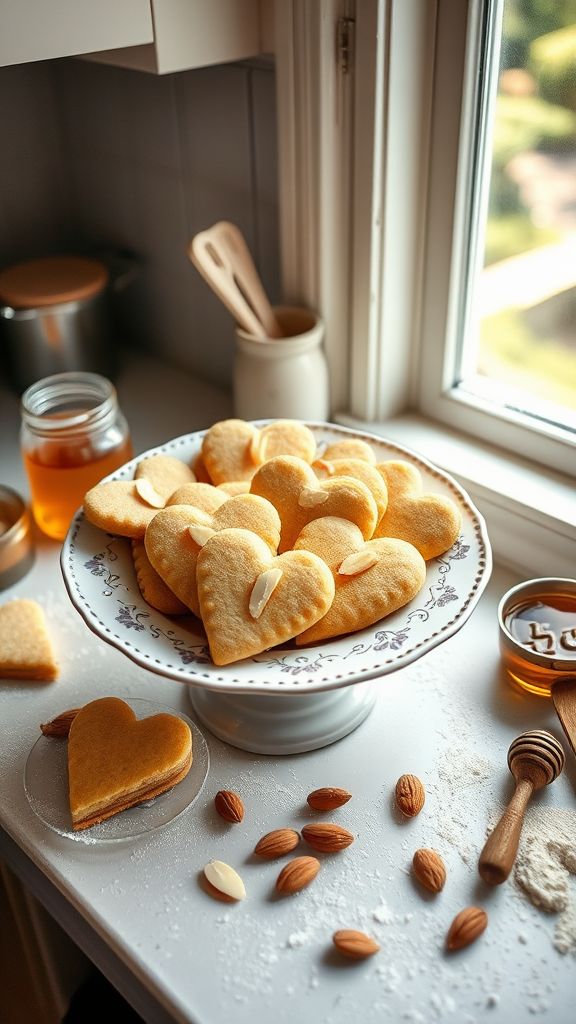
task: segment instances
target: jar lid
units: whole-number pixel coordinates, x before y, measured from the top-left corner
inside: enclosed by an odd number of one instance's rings
[[[17,309],[44,307],[89,298],[98,294],[106,287],[109,275],[105,266],[99,261],[83,257],[57,256],[23,262],[0,271],[0,301]]]

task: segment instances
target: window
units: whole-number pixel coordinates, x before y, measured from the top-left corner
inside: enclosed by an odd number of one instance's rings
[[[468,5],[439,0],[432,122],[430,214],[424,293],[424,318],[437,302],[434,291],[446,296],[444,309],[434,320],[436,335],[421,340],[425,372],[419,383],[419,399],[426,412],[468,432],[567,473],[576,470],[576,17],[574,0],[474,0]],[[451,217],[435,236],[433,204],[450,207],[450,193],[454,198]],[[439,124],[444,117],[452,126],[452,143],[441,152],[438,144]],[[442,65],[454,51],[461,56],[461,68],[443,76]],[[450,261],[443,261],[438,245],[450,253]],[[427,343],[434,355],[424,353]]]
[[[493,138],[498,92],[513,88],[513,76],[498,74],[505,51],[500,44],[504,5],[516,5],[516,13],[564,8],[561,28],[569,26],[573,0],[374,0],[282,0],[275,5],[280,147],[280,198],[284,280],[287,299],[316,305],[325,314],[334,412],[345,411],[366,422],[382,421],[411,410],[555,469],[575,474],[576,454],[572,399],[563,400],[563,416],[550,414],[549,395],[532,393],[529,403],[517,401],[519,380],[494,371],[486,353],[495,346],[487,333],[489,316],[477,317],[481,277],[494,263],[494,222],[486,229]],[[565,243],[538,228],[517,256],[534,244]],[[354,32],[353,68],[339,54],[343,28],[345,40]],[[572,111],[564,112],[564,139],[568,149]],[[549,35],[550,20],[539,35]]]

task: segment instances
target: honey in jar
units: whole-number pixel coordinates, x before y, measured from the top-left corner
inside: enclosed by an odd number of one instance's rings
[[[129,460],[133,453],[127,422],[119,407],[115,387],[104,377],[93,373],[70,372],[55,375],[36,382],[24,392],[21,402],[21,451],[30,487],[32,509],[35,521],[41,530],[53,539],[63,540],[75,513],[82,504],[86,491]]]
[[[546,578],[538,580],[531,580],[514,588],[505,595],[501,602],[499,612],[501,651],[505,668],[514,683],[533,693],[549,696],[555,679],[576,672],[576,580],[560,578]]]

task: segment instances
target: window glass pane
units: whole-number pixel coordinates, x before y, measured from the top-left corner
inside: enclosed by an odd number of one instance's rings
[[[493,56],[491,114],[484,143],[484,160],[477,160],[477,216],[479,211],[478,249],[467,332],[468,346],[462,353],[460,373],[462,387],[550,422],[576,429],[576,0],[503,0],[501,30]]]

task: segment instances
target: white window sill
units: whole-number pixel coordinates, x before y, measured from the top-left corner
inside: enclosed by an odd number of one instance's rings
[[[385,436],[417,452],[455,477],[467,491],[486,521],[495,560],[501,565],[534,577],[554,576],[569,577],[576,575],[576,488],[572,479],[557,472],[515,457],[493,446],[452,430],[419,415],[407,414],[383,422],[367,423],[339,412],[333,419],[343,425]]]

